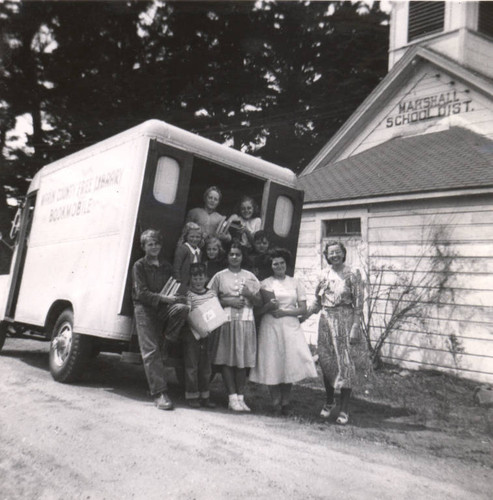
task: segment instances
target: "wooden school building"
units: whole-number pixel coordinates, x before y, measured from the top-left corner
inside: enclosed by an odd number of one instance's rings
[[[389,60],[389,73],[341,128],[306,167],[299,179],[305,198],[297,260],[297,274],[306,279],[309,296],[313,291],[317,277],[325,265],[321,252],[328,239],[342,240],[348,248],[348,263],[361,269],[367,280],[366,315],[371,314],[371,336],[376,341],[398,309],[413,302],[408,314],[393,328],[383,347],[383,360],[411,369],[419,368],[441,370],[483,382],[493,382],[493,2],[437,2],[392,2]],[[305,322],[305,333],[312,343],[316,342],[316,318]]]

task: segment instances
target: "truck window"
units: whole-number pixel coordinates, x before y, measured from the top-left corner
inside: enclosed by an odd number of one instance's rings
[[[161,156],[158,160],[153,189],[154,198],[159,202],[165,204],[172,204],[175,202],[178,186],[180,170],[180,165],[176,159],[166,156]]]
[[[281,195],[277,197],[275,208],[274,218],[273,223],[273,230],[275,234],[281,237],[286,237],[290,232],[293,220],[294,206],[293,202],[289,197]]]

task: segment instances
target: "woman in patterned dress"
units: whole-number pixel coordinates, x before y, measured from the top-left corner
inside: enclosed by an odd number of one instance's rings
[[[326,244],[324,255],[330,267],[321,278],[316,289],[316,301],[310,308],[308,315],[321,311],[318,330],[318,352],[327,398],[320,414],[322,418],[328,418],[332,410],[336,405],[334,399],[335,390],[340,390],[341,396],[341,403],[340,412],[336,422],[342,425],[348,424],[349,416],[349,402],[352,389],[355,383],[356,371],[366,359],[366,350],[361,338],[360,323],[363,300],[363,288],[360,271],[352,269],[345,264],[346,256],[346,249],[342,243],[335,241],[330,241]]]
[[[207,287],[215,291],[230,320],[210,335],[211,361],[213,365],[220,365],[223,378],[229,397],[229,409],[233,411],[250,411],[244,400],[244,393],[247,368],[255,367],[257,342],[253,310],[253,305],[261,305],[261,300],[259,294],[260,284],[254,274],[241,268],[243,257],[243,251],[239,242],[233,241],[227,254],[228,267],[214,275]]]

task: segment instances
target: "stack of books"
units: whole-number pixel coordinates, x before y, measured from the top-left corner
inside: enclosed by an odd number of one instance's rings
[[[172,277],[170,277],[166,283],[161,291],[161,294],[168,296],[175,296],[177,292],[181,285],[182,284]]]

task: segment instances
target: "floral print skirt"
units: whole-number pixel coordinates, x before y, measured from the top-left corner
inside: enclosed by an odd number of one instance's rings
[[[369,360],[368,351],[363,338],[356,345],[350,345],[350,334],[354,316],[354,309],[348,305],[323,309],[320,316],[318,332],[318,348],[319,362],[324,376],[335,389],[346,389],[353,388],[357,381],[357,371],[367,371]]]

